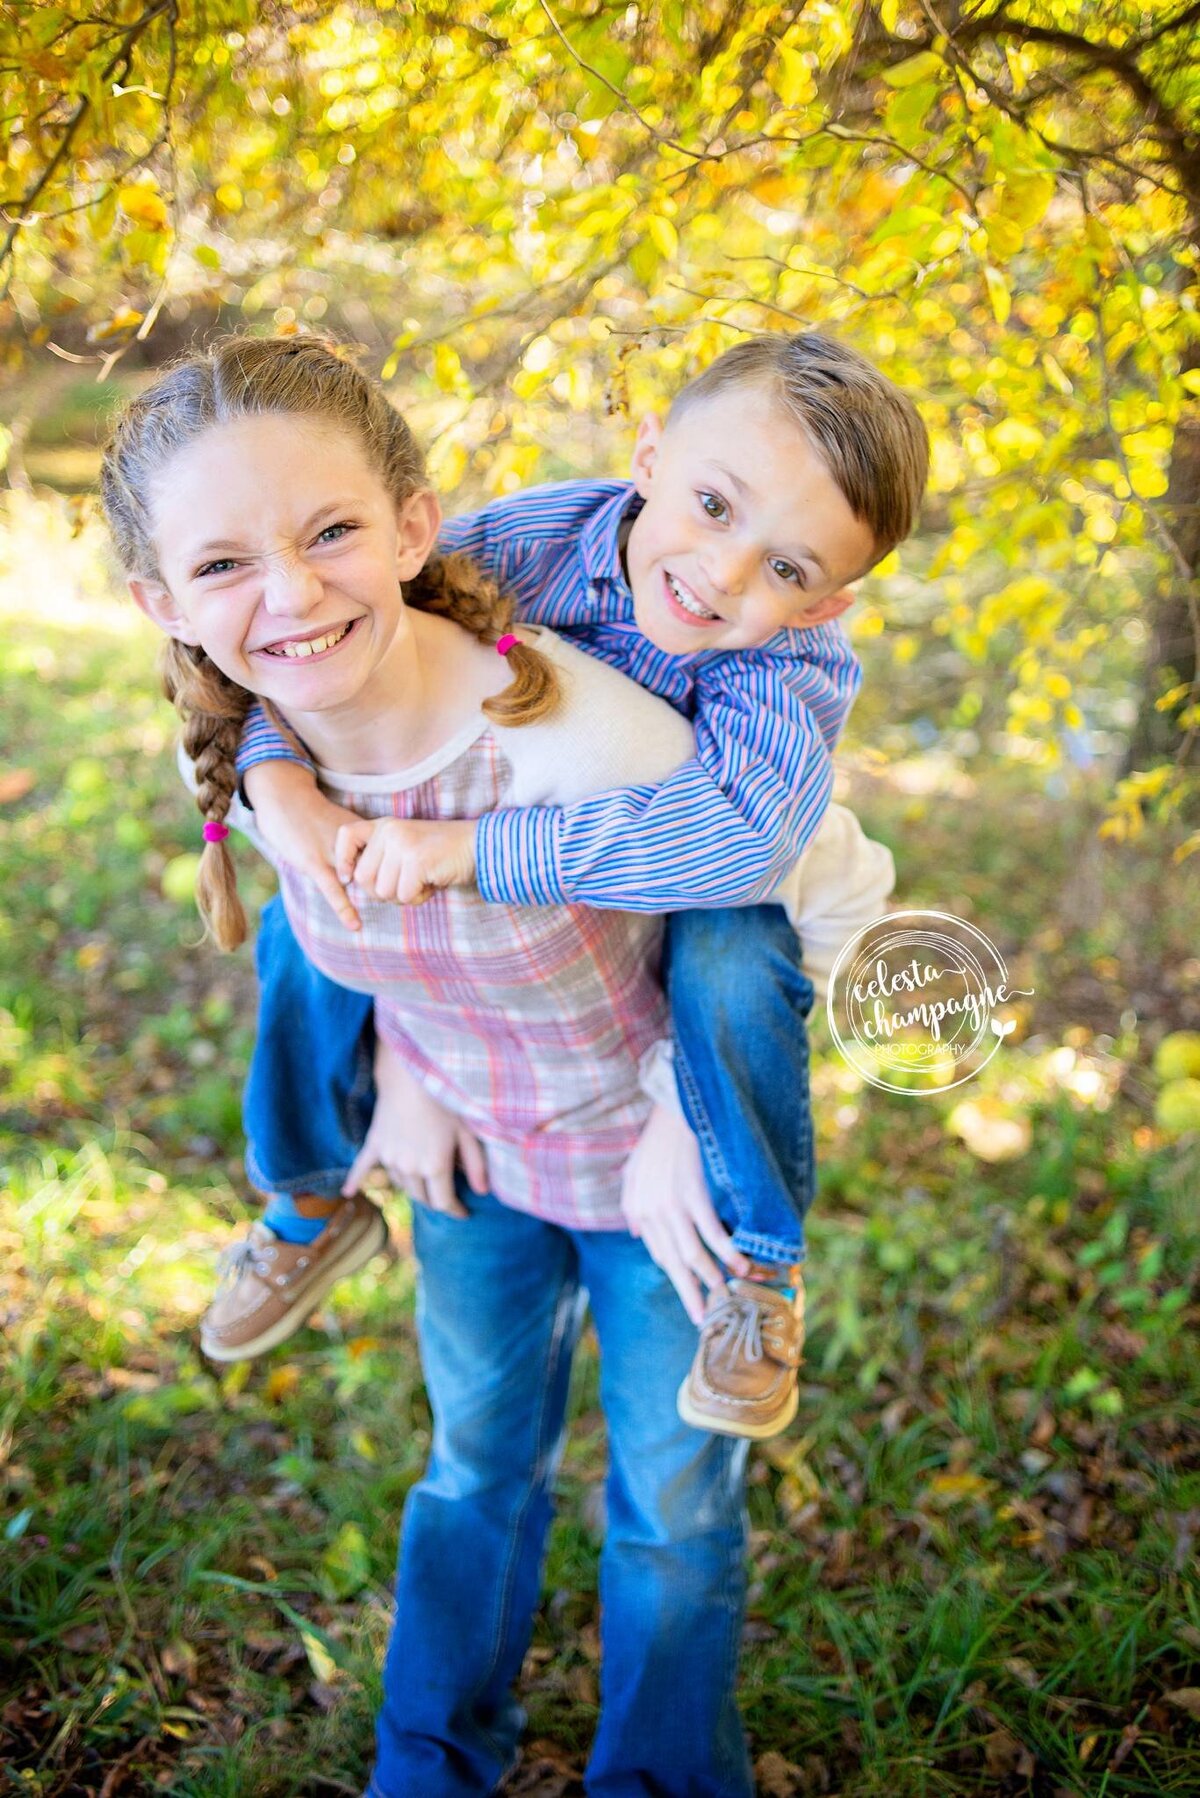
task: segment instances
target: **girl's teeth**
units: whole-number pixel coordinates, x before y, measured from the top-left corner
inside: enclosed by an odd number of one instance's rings
[[[339,630],[317,639],[300,641],[268,649],[267,653],[292,659],[298,659],[320,653],[343,639],[352,627],[348,625]]]
[[[673,595],[682,607],[694,616],[704,619],[715,619],[717,615],[709,610],[699,605],[699,603],[683,592],[674,577],[668,576],[668,584]]]

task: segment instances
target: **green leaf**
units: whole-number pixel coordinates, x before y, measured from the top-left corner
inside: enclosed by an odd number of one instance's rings
[[[924,81],[935,74],[944,72],[946,66],[943,57],[934,51],[924,51],[883,72],[883,80],[892,88],[905,88]]]
[[[331,1641],[325,1634],[306,1621],[297,1618],[296,1626],[311,1669],[317,1679],[327,1685],[333,1682],[339,1664],[330,1651]]]
[[[994,316],[998,324],[1005,325],[1011,313],[1011,294],[1007,283],[1002,273],[993,266],[989,265],[984,268],[984,277]]]
[[[890,134],[907,147],[913,145],[922,134],[928,112],[937,101],[940,90],[936,83],[920,82],[915,85],[897,90],[889,99],[884,116],[884,122]]]
[[[678,253],[679,245],[678,233],[673,223],[663,215],[651,214],[647,220],[647,228],[650,238],[664,259],[672,259]]]
[[[641,286],[646,289],[650,288],[663,260],[661,250],[648,234],[634,246],[629,255],[630,268]]]
[[[997,258],[1006,261],[1018,253],[1024,242],[1025,233],[1015,222],[1002,216],[998,215],[986,219],[984,223],[989,251]]]
[[[346,1522],[320,1559],[327,1587],[332,1597],[339,1600],[348,1598],[361,1589],[370,1576],[370,1556],[367,1541],[360,1527],[352,1522]]]
[[[869,241],[873,244],[880,244],[894,237],[919,235],[922,240],[927,239],[932,229],[940,229],[944,222],[943,214],[920,204],[901,208],[888,216],[872,235]]]
[[[1042,220],[1054,196],[1056,185],[1053,175],[1043,171],[1014,171],[1009,173],[999,198],[998,213],[1025,231],[1030,230]]]

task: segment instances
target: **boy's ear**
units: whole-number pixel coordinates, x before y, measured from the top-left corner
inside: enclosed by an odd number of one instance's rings
[[[804,612],[799,623],[801,628],[828,621],[844,613],[853,603],[855,596],[850,588],[844,587],[816,601],[811,608]]]
[[[401,581],[408,580],[417,574],[427,561],[433,549],[442,520],[442,510],[437,497],[430,489],[422,489],[409,497],[397,511],[397,572]]]
[[[631,476],[637,491],[642,498],[648,497],[659,449],[665,429],[663,421],[658,414],[651,413],[643,416],[637,430],[631,466]]]
[[[141,610],[166,633],[179,641],[192,646],[199,645],[199,637],[165,586],[159,582],[131,579],[128,584],[131,595]]]

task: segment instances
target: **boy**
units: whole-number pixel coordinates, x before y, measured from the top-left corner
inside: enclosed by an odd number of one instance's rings
[[[787,916],[768,900],[822,825],[832,785],[831,757],[861,675],[835,619],[853,601],[848,586],[903,540],[914,524],[927,472],[927,436],[910,401],[858,354],[816,334],[762,336],[735,346],[678,395],[665,425],[651,416],[638,427],[631,482],[570,482],[505,498],[444,527],[441,548],[465,551],[515,597],[522,620],[555,628],[670,701],[694,722],[696,756],[662,784],[602,794],[572,806],[491,812],[477,821],[388,824],[387,847],[332,805],[313,808],[311,764],[258,714],[246,728],[239,765],[262,833],[286,860],[322,876],[325,895],[349,924],[355,915],[332,867],[339,826],[338,874],[380,897],[417,901],[439,886],[476,883],[484,899],[525,905],[562,902],[669,913],[663,966],[674,1026],[674,1074],[696,1161],[661,1104],[629,1166],[624,1209],[703,1330],[692,1374],[680,1393],[680,1412],[695,1426],[757,1438],[776,1433],[794,1416],[803,1331],[803,1224],[814,1182],[804,1020],[814,997]],[[251,1177],[272,1195],[263,1223],[283,1243],[306,1243],[307,1285],[271,1335],[278,1342],[300,1325],[333,1281],[321,1274],[324,1235],[337,1233],[338,1200],[383,1153],[374,1132],[356,1157],[370,1111],[369,1002],[335,990],[307,969],[278,918],[260,939],[261,1032],[246,1098]],[[252,1353],[244,1317],[261,1299],[243,1258],[241,1272],[209,1310],[201,1339],[219,1359]],[[859,832],[843,846],[879,896],[878,871]],[[281,1111],[281,1095],[304,1092],[304,1116]],[[714,1254],[742,1277],[727,1286]]]

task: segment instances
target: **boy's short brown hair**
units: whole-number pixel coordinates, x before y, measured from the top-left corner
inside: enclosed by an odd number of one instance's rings
[[[741,384],[759,384],[776,398],[818,450],[856,517],[868,526],[874,536],[877,562],[909,535],[915,524],[928,474],[929,450],[927,432],[910,398],[859,353],[820,333],[765,333],[731,347],[676,396],[667,421],[672,424],[697,404]]]

